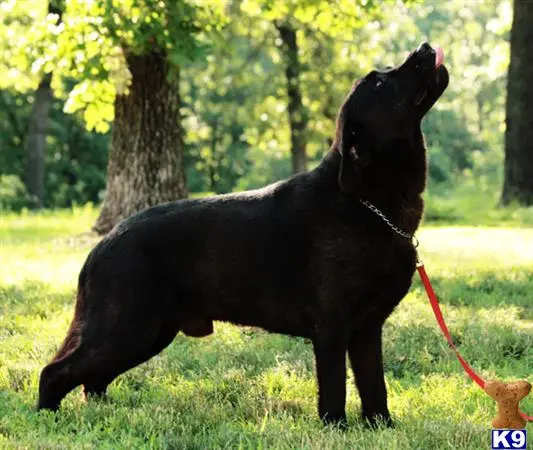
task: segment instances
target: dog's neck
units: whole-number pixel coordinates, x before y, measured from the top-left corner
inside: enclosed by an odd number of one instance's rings
[[[378,161],[370,164],[361,175],[362,179],[359,187],[356,192],[349,194],[358,205],[362,199],[370,202],[386,215],[392,223],[409,234],[414,234],[417,229],[422,218],[424,204],[422,196],[426,183],[426,152],[423,137],[420,131],[415,131],[407,146],[394,164],[384,165]],[[333,168],[330,176],[337,177],[340,164],[340,153],[338,147],[334,142],[323,163]]]

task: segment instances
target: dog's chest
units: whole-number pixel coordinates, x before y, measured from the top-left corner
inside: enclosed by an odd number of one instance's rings
[[[342,310],[361,317],[374,315],[384,320],[407,293],[411,284],[416,265],[416,253],[413,247],[407,242],[392,238],[374,242],[370,239],[345,240],[342,246],[337,244],[331,245],[325,252],[320,263],[319,285],[319,295],[326,308],[333,310]]]

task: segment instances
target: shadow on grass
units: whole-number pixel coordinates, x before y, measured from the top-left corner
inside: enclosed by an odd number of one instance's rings
[[[267,410],[299,417],[302,411],[314,410],[315,387],[312,348],[306,340],[267,333],[261,330],[217,324],[215,334],[202,340],[179,335],[163,353],[144,364],[120,376],[112,386],[112,398],[122,406],[138,406],[148,401],[155,405],[168,400],[183,409],[192,408],[197,414],[209,416],[212,411],[205,403],[221,410],[239,411],[238,415],[259,420],[258,413]],[[448,306],[495,310],[488,318],[479,317],[473,322],[456,313],[450,324],[454,338],[465,358],[482,373],[495,373],[499,376],[528,376],[528,350],[533,347],[533,336],[525,331],[517,332],[509,322],[505,307],[516,306],[529,318],[533,313],[529,295],[533,290],[528,271],[522,269],[504,274],[490,270],[463,277],[435,277],[435,289]],[[415,324],[407,322],[401,326],[390,324],[385,333],[385,370],[395,378],[419,382],[420,377],[434,373],[453,374],[461,370],[435,324]],[[17,316],[24,316],[29,321],[40,319],[43,326],[52,329],[59,312],[66,318],[66,309],[74,307],[74,289],[55,290],[52,285],[40,282],[27,281],[16,285],[0,285],[0,335],[12,334],[14,347],[27,331]],[[7,372],[9,385],[15,392],[24,391],[32,372],[21,370]],[[30,350],[21,344],[22,351],[27,351],[28,355],[12,355],[13,361],[29,358]],[[49,352],[60,343],[55,338],[53,343],[47,343],[40,351]],[[43,353],[34,357],[45,362]],[[299,401],[302,396],[307,399],[303,406]],[[36,348],[34,342],[26,345]],[[263,406],[250,408],[250,404]],[[47,331],[42,331],[43,340]],[[313,399],[312,408],[308,399]]]
[[[452,277],[440,277],[434,274],[429,276],[439,300],[444,304],[452,306],[466,306],[478,308],[486,308],[515,306],[521,310],[520,318],[526,320],[533,320],[533,278],[532,271],[520,268],[507,271],[480,271],[475,274],[459,275]],[[415,288],[422,296],[426,295],[417,276],[415,284]]]

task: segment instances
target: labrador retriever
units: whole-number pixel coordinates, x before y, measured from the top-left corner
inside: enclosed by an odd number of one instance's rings
[[[123,221],[91,251],[80,273],[73,321],[63,343],[52,362],[41,371],[38,408],[57,410],[62,399],[75,387],[82,384],[86,394],[104,395],[108,385],[120,374],[154,356],[168,346],[179,331],[189,336],[200,337],[212,334],[214,320],[259,327],[272,332],[309,338],[313,344],[318,385],[318,414],[325,423],[345,424],[346,357],[348,353],[362,405],[362,417],[371,423],[390,422],[382,359],[382,324],[409,290],[417,259],[412,239],[423,214],[422,194],[426,180],[426,155],[420,121],[448,86],[448,72],[443,64],[443,52],[424,43],[396,68],[373,72],[356,82],[339,110],[334,143],[317,168],[257,190],[202,199],[177,201],[149,208]]]

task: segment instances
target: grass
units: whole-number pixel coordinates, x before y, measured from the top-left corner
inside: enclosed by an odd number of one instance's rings
[[[162,448],[197,449],[237,448],[314,449],[475,449],[490,448],[490,422],[495,413],[495,405],[478,387],[468,380],[441,335],[418,280],[386,325],[384,350],[390,407],[398,427],[369,432],[358,422],[359,400],[349,372],[347,413],[351,426],[345,433],[321,425],[316,416],[316,389],[311,348],[307,341],[219,323],[213,336],[198,340],[178,335],[172,345],[158,356],[118,378],[109,388],[109,399],[84,401],[79,388],[65,398],[60,414],[34,412],[39,371],[51,357],[65,333],[72,314],[75,280],[85,257],[95,240],[86,234],[98,212],[90,207],[66,211],[0,216],[0,416],[0,448]],[[521,227],[516,217],[505,226],[489,227],[426,225],[419,234],[422,258],[439,295],[447,322],[465,358],[486,378],[533,379],[533,229]],[[533,394],[522,403],[523,409],[533,415]]]

